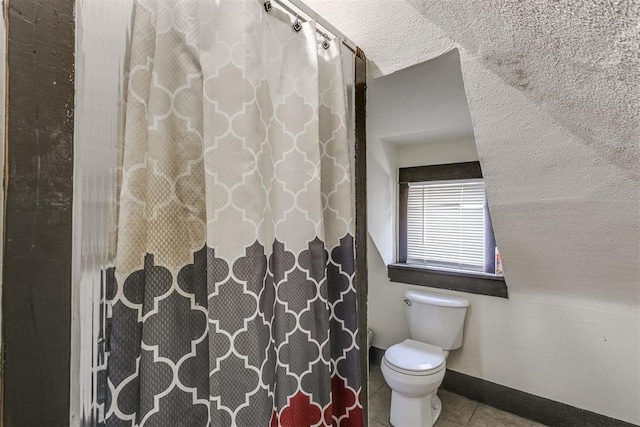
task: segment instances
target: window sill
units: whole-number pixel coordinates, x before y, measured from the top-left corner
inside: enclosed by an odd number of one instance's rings
[[[508,293],[506,283],[504,277],[480,273],[452,271],[437,269],[416,265],[397,263],[388,265],[388,277],[393,282],[418,285],[429,287],[504,298],[508,298]]]

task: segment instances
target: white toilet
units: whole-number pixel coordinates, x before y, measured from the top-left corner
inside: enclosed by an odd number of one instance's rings
[[[446,365],[445,360],[450,350],[458,349],[462,344],[464,320],[469,303],[467,299],[453,296],[414,291],[406,291],[405,296],[410,338],[387,349],[381,363],[382,374],[392,391],[390,422],[395,427],[431,427],[439,417],[441,410],[441,403],[436,392],[444,379]]]

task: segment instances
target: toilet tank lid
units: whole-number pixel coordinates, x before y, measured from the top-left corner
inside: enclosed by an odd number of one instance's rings
[[[405,296],[409,301],[437,306],[448,307],[457,307],[461,308],[469,306],[469,301],[465,298],[439,294],[434,294],[416,291],[406,291]]]

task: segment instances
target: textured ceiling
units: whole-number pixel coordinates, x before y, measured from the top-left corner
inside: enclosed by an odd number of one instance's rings
[[[426,17],[455,38],[470,54],[481,60],[484,65],[514,87],[524,92],[571,132],[578,136],[606,160],[624,170],[627,175],[640,182],[640,1],[636,0],[509,0],[473,2],[455,1],[430,1],[408,0],[418,13]]]
[[[437,28],[411,5],[404,0],[306,0],[304,2],[357,44],[367,54],[369,79],[373,79],[434,58],[456,47],[454,41],[445,33]]]
[[[375,78],[435,57],[458,45],[510,85],[521,91],[550,115],[569,132],[580,138],[584,144],[597,152],[602,160],[617,167],[628,177],[640,183],[640,0],[492,0],[470,1],[376,0],[306,0],[308,4],[360,46],[370,61],[370,77]]]

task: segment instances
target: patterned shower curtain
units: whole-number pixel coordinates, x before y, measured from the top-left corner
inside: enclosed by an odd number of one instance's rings
[[[132,30],[119,207],[115,280],[108,289],[110,322],[105,418],[108,425],[185,426],[361,426],[362,414],[354,269],[354,216],[345,95],[339,39],[324,47],[313,22],[304,23],[298,32],[293,27],[294,18],[275,8],[268,12],[259,0],[139,0],[136,4]]]

